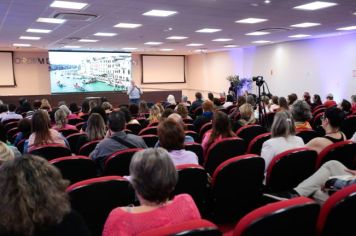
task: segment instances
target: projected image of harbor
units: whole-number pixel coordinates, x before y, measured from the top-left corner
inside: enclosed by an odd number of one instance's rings
[[[129,85],[131,80],[131,53],[92,52],[73,52],[49,51],[50,70],[51,90],[52,93],[83,92],[118,91],[125,91]]]

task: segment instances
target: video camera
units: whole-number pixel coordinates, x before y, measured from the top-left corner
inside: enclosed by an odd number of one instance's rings
[[[258,86],[262,86],[264,82],[263,76],[254,76],[253,78],[252,76],[252,81],[256,82],[257,87]]]

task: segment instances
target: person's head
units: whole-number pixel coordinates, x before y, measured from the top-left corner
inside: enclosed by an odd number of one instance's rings
[[[168,94],[167,101],[170,105],[171,104],[175,105],[176,103],[174,95],[170,94],[169,96]]]
[[[278,104],[278,98],[279,100],[278,96],[272,96],[272,98],[271,99],[273,104]]]
[[[166,202],[169,198],[176,185],[178,178],[177,172],[173,163],[167,151],[162,148],[149,148],[142,151],[135,153],[130,164],[130,171],[131,181],[130,181],[140,200],[141,201],[147,201],[153,203],[158,204]]]
[[[246,103],[246,97],[244,96],[239,96],[237,99],[237,107],[239,107]]]
[[[172,119],[173,120],[179,124],[183,127],[184,130],[185,128],[185,124],[183,120],[182,116],[178,115],[180,114],[174,113],[170,115],[169,114],[168,119]]]
[[[252,95],[248,95],[246,98],[246,102],[252,105],[252,107],[255,106],[256,102],[254,96]]]
[[[278,105],[282,108],[286,110],[290,109],[289,108],[288,103],[285,97],[279,97],[278,100]]]
[[[70,103],[69,108],[69,110],[73,113],[75,113],[79,111],[79,107],[78,107],[77,103],[73,102],[74,103]]]
[[[51,106],[48,100],[46,99],[42,99],[41,102],[41,107],[39,108],[49,110],[51,109]]]
[[[93,108],[98,106],[97,102],[95,100],[91,100],[90,99],[89,104],[90,109],[94,109]]]
[[[67,123],[67,113],[62,109],[58,109],[55,113],[55,120],[57,127],[61,128],[65,128],[64,127]]]
[[[158,102],[155,104],[154,105],[159,109],[160,113],[163,113],[164,109],[163,105],[161,104],[163,103]]]
[[[133,104],[133,103],[129,105],[129,108],[128,108],[131,114],[131,115],[136,117],[139,112],[139,106],[137,104]]]
[[[297,100],[292,104],[291,111],[293,117],[296,122],[304,122],[309,121],[312,117],[311,109],[309,104],[306,102],[301,100]]]
[[[71,210],[69,198],[65,191],[69,182],[63,179],[59,170],[44,159],[40,157],[29,155],[24,155],[23,157],[13,159],[2,164],[0,168],[0,190],[2,194],[0,204],[0,214],[7,217],[0,217],[0,227],[3,234],[24,235],[28,236],[35,235],[35,231],[42,231],[50,226],[59,224],[63,219]]]
[[[322,124],[325,129],[328,125],[329,126],[332,128],[336,129],[340,128],[342,122],[345,118],[345,113],[340,109],[336,107],[331,107],[327,109],[326,109],[323,116],[322,117]]]
[[[292,105],[298,98],[296,94],[295,93],[291,93],[293,94],[288,95],[288,105]]]
[[[234,100],[233,96],[229,94],[226,96],[226,101],[229,102],[233,102]]]
[[[344,112],[349,113],[351,110],[351,103],[345,99],[344,98],[340,104],[340,107]]]
[[[50,119],[47,111],[41,109],[36,111],[33,115],[31,120],[32,122],[32,129],[35,134],[36,134],[34,142],[34,145],[40,145],[48,143],[51,139],[50,130]]]
[[[132,86],[135,86],[136,84],[134,80],[132,80],[130,81]]]
[[[4,163],[15,158],[14,153],[7,145],[7,144],[1,141],[0,142],[0,166]]]
[[[333,100],[333,94],[329,93],[328,95],[327,93],[326,99],[329,100]]]
[[[90,110],[90,114],[96,113],[101,115],[105,123],[106,123],[108,118],[107,119],[107,115],[104,109],[100,106],[97,106],[95,107]]]
[[[202,94],[200,92],[196,92],[195,95],[196,100],[202,100]]]
[[[303,96],[304,102],[305,100],[308,104],[310,102],[311,98],[310,94],[308,93],[310,92],[304,92]]]
[[[16,108],[16,105],[14,104],[9,104],[8,108],[9,112],[15,112]]]
[[[188,115],[188,110],[186,106],[181,103],[177,105],[177,107],[176,111],[181,117],[186,118]]]
[[[166,108],[163,112],[161,116],[160,121],[162,121],[166,119],[167,117],[168,119],[168,116],[174,113],[174,110],[170,108]]]
[[[182,95],[181,102],[183,103],[187,103],[188,99],[189,98],[185,95]]]
[[[214,104],[209,100],[207,100],[202,103],[202,108],[204,112],[212,112],[214,108]]]
[[[271,136],[272,138],[277,137],[284,137],[286,138],[291,135],[295,135],[295,126],[292,115],[289,111],[280,111],[275,114],[271,129]]]
[[[131,113],[130,112],[127,107],[120,107],[120,111],[124,113],[125,117],[125,119],[126,123],[130,122],[132,119]]]
[[[104,121],[101,115],[96,113],[94,113],[90,115],[87,122],[87,126],[85,131],[90,141],[94,140],[98,140],[104,138],[105,136],[106,130],[106,126]]]
[[[239,111],[241,116],[241,120],[244,120],[247,124],[251,124],[255,123],[254,111],[252,105],[248,103],[246,103],[239,107]]]
[[[108,126],[110,130],[114,132],[118,132],[124,130],[125,128],[126,123],[125,118],[125,114],[121,111],[112,111],[114,112],[110,113],[108,121]]]
[[[81,112],[85,113],[89,113],[90,109],[89,102],[88,100],[84,100],[81,107]]]
[[[265,105],[268,105],[269,103],[270,98],[267,96],[263,96],[262,95],[261,100]]]
[[[22,119],[21,119],[18,124],[18,128],[19,132],[22,132],[24,136],[25,137],[29,136],[29,135],[32,131],[31,120],[26,118]]]
[[[212,124],[212,131],[219,135],[222,135],[223,137],[230,136],[231,132],[231,126],[230,122],[226,113],[219,111],[218,111],[214,113]]]
[[[208,98],[211,102],[212,101],[214,100],[214,96],[213,93],[209,92],[208,94]]]
[[[221,106],[221,100],[217,98],[214,98],[213,100],[214,106],[219,107]]]
[[[139,104],[139,113],[148,113],[149,111],[149,109],[147,105],[147,102],[143,100],[141,100]]]
[[[158,125],[158,130],[157,130],[161,147],[162,147],[169,151],[175,150],[179,150],[184,148],[184,143],[185,135],[183,127],[173,119],[166,119]]]
[[[8,107],[7,104],[1,104],[0,107],[0,113],[3,113],[8,111]]]
[[[58,107],[60,108],[59,109],[63,110],[66,114],[67,116],[73,113],[71,111],[66,105],[62,105]]]
[[[40,109],[41,105],[42,104],[40,100],[34,100],[33,105],[33,109],[36,110]]]
[[[151,107],[150,112],[149,119],[152,120],[158,120],[156,121],[160,120],[161,116],[161,111],[160,107],[156,104]]]
[[[351,100],[352,104],[356,104],[356,95],[352,95],[351,98]]]
[[[111,111],[112,110],[112,106],[109,102],[105,101],[107,102],[103,102],[101,105],[102,108],[106,111]]]
[[[30,102],[26,101],[22,104],[21,108],[21,112],[27,112],[32,110],[32,108]]]

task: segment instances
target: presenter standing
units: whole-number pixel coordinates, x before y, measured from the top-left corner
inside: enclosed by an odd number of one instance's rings
[[[133,80],[131,80],[131,84],[128,88],[127,93],[129,97],[129,102],[130,104],[134,104],[138,105],[140,101],[140,97],[142,93],[141,89],[137,86]]]

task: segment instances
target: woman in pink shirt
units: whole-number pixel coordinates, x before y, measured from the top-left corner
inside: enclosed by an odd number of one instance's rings
[[[52,128],[58,131],[62,129],[70,129],[77,130],[77,128],[73,125],[71,125],[67,123],[68,121],[67,114],[64,109],[59,108],[55,113],[55,123],[56,123]]]
[[[172,200],[168,200],[170,195],[174,189],[177,181],[177,173],[174,165],[169,156],[168,152],[161,148],[154,149],[150,148],[135,154],[130,165],[130,180],[141,206],[120,207],[112,210],[106,221],[102,236],[132,236],[151,229],[166,226],[172,225],[191,220],[200,218],[200,214],[195,204],[190,195],[185,194],[177,195]]]

